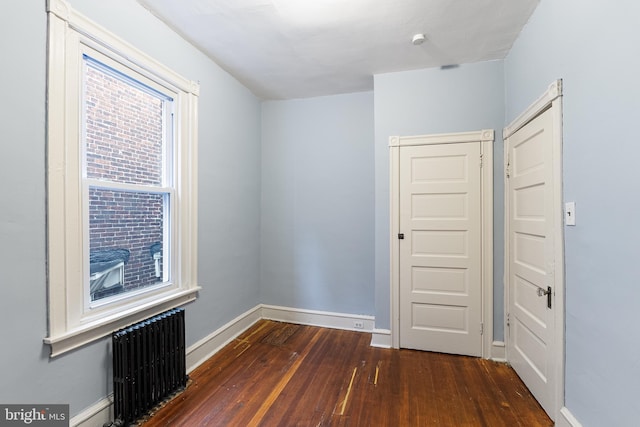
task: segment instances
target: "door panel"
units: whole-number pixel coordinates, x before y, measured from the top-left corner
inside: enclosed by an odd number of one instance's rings
[[[555,380],[553,375],[555,323],[554,310],[548,307],[547,295],[540,295],[550,286],[555,289],[554,275],[553,206],[552,166],[553,156],[552,121],[551,110],[547,110],[507,139],[509,177],[507,187],[509,204],[508,208],[509,250],[508,280],[509,294],[509,335],[507,353],[508,360],[542,406],[552,417],[555,412]]]
[[[415,219],[458,219],[462,220],[468,216],[467,198],[465,194],[413,194],[411,205],[412,211],[411,216]]]
[[[434,230],[413,230],[411,234],[412,248],[412,256],[452,257],[450,256],[467,257],[468,253],[468,247],[466,231],[462,230],[454,230],[446,231],[438,229]],[[446,260],[441,261],[446,262]]]
[[[440,293],[449,294],[468,294],[468,277],[467,270],[461,268],[457,269],[453,268],[437,267],[413,267],[412,272],[412,276],[413,292],[430,292],[434,294]]]
[[[481,238],[480,147],[478,143],[459,143],[400,147],[400,229],[406,237],[400,244],[400,347],[478,356],[482,353],[481,324],[482,320]]]
[[[423,304],[417,303],[413,305],[413,318],[412,327],[418,329],[423,328],[427,330],[438,330],[444,332],[466,332],[468,328],[467,311],[466,307],[434,304]]]

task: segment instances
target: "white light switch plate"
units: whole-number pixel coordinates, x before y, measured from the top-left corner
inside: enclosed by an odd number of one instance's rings
[[[576,219],[575,217],[576,213],[576,209],[575,202],[568,202],[566,203],[565,204],[565,225],[570,226],[575,226],[576,224]]]

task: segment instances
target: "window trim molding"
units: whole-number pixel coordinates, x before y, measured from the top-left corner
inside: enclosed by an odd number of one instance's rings
[[[120,328],[148,317],[195,300],[199,290],[197,272],[197,150],[199,84],[182,77],[157,61],[72,9],[65,0],[47,0],[48,24],[47,127],[47,254],[48,288],[48,335],[43,342],[51,346],[51,357],[57,356],[103,337]],[[84,235],[82,199],[79,99],[79,71],[82,55],[82,45],[87,45],[122,61],[135,72],[163,84],[177,95],[175,100],[176,116],[175,164],[178,170],[175,185],[178,210],[173,226],[178,237],[175,241],[176,270],[172,286],[151,291],[115,304],[112,308],[97,310],[98,314],[86,315],[81,293],[84,288]]]

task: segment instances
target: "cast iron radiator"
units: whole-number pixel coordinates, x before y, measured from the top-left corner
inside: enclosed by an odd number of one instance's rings
[[[112,335],[114,407],[115,421],[103,426],[127,426],[145,415],[158,404],[186,386],[188,378],[186,373],[185,338],[185,309],[173,309],[115,332]]]

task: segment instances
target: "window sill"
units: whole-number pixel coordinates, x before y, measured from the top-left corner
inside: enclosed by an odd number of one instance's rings
[[[53,358],[106,336],[117,330],[165,311],[185,304],[195,300],[201,287],[194,287],[156,299],[149,303],[137,306],[129,310],[120,312],[115,315],[98,320],[69,331],[65,333],[44,338],[44,343],[51,346],[51,352],[50,357]]]

